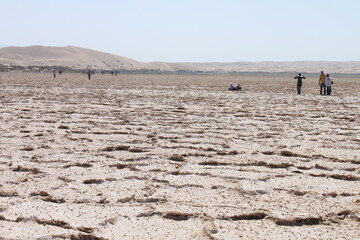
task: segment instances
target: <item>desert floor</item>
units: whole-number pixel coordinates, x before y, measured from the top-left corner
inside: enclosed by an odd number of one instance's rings
[[[65,73],[54,79],[50,73],[0,73],[1,124],[0,129],[0,239],[71,239],[75,240],[126,239],[360,239],[360,78],[334,78],[333,96],[320,96],[316,76],[304,80],[303,95],[297,96],[295,76],[183,76],[161,75],[94,75],[90,81],[82,74]],[[229,82],[239,83],[245,91],[233,92],[226,90]]]

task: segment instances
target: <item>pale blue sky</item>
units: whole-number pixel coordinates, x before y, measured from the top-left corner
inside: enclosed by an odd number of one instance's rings
[[[0,18],[0,47],[9,46],[27,46],[31,45],[62,46],[72,45],[107,52],[141,61],[198,62],[272,61],[320,60],[335,61],[360,60],[360,0],[196,0],[89,0],[0,0],[1,13]]]

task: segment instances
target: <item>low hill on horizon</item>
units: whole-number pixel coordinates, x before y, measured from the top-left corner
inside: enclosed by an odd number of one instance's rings
[[[20,47],[8,47],[0,48],[0,64],[8,66],[12,65],[28,67],[29,66],[53,66],[66,67],[74,69],[85,69],[87,68],[109,70],[126,70],[135,71],[139,70],[160,71],[189,71],[193,72],[197,71],[212,72],[272,72],[276,73],[285,72],[298,72],[317,73],[323,70],[330,73],[360,73],[360,61],[305,61],[283,62],[266,61],[260,62],[250,62],[242,61],[230,63],[213,62],[203,63],[184,63],[154,62],[144,63],[133,59],[108,53],[73,46],[59,47],[49,47],[37,45],[36,46]]]
[[[22,66],[62,66],[77,69],[91,68],[100,69],[122,69],[131,70],[140,68],[141,63],[132,59],[98,51],[73,46],[59,47],[48,47],[36,45],[37,46],[21,47],[10,47],[0,48],[0,64],[8,65],[12,64]]]

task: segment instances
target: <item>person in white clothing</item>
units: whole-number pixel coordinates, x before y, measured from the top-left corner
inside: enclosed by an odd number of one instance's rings
[[[327,76],[325,80],[326,91],[327,95],[331,95],[331,87],[333,83],[333,80],[329,75],[328,73]]]

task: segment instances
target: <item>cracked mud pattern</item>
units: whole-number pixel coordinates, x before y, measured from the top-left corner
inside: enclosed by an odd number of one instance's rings
[[[81,74],[65,74],[55,79],[44,73],[0,73],[1,124],[0,129],[0,239],[242,239],[360,239],[360,105],[359,78],[336,78],[332,96],[318,96],[317,77],[307,77],[302,96],[296,96],[294,77],[254,76],[186,76],[158,75],[119,75],[115,77],[95,75],[90,82]],[[245,88],[243,92],[230,92],[225,89],[230,82],[239,83]]]

